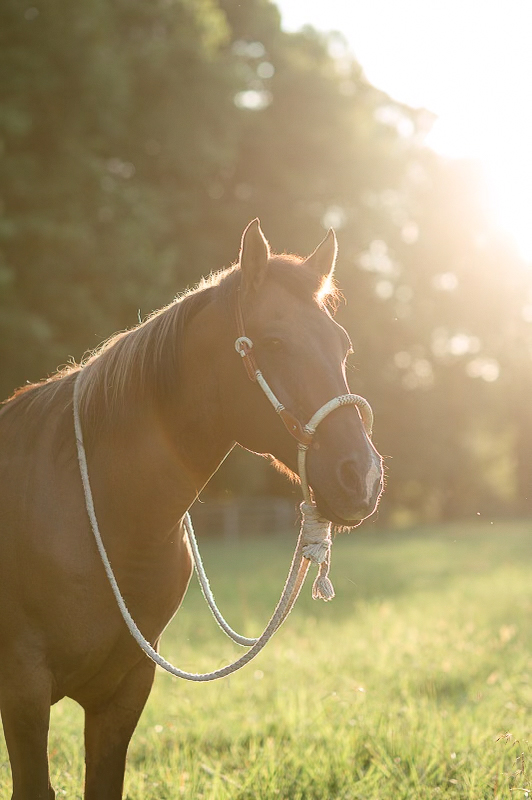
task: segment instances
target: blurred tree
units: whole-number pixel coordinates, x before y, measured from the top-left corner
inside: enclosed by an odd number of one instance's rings
[[[348,301],[337,313],[356,343],[350,379],[353,390],[368,396],[376,411],[376,444],[388,457],[389,482],[380,517],[402,522],[486,513],[530,512],[532,471],[532,418],[529,412],[532,309],[532,277],[496,233],[483,205],[481,181],[468,164],[443,161],[422,146],[431,119],[427,112],[406,107],[370,85],[339,35],[323,35],[308,27],[295,35],[282,31],[278,9],[268,0],[115,0],[90,0],[78,5],[56,0],[30,7],[19,0],[5,0],[0,9],[0,146],[2,150],[0,218],[0,387],[4,396],[24,380],[34,380],[157,307],[210,271],[227,265],[236,257],[241,229],[258,215],[274,248],[308,254],[331,225],[338,230],[340,245],[338,280]],[[235,454],[210,490],[256,494],[293,491],[265,463]]]
[[[512,346],[507,334],[515,319],[514,283],[521,267],[515,254],[502,242],[482,205],[483,185],[467,164],[447,163],[426,152],[417,154],[413,181],[406,183],[400,204],[391,209],[397,223],[386,234],[386,252],[392,267],[365,253],[362,264],[375,272],[375,292],[389,312],[395,332],[388,355],[380,349],[381,362],[390,388],[375,387],[378,397],[394,398],[381,413],[391,450],[389,506],[410,510],[415,518],[424,507],[426,516],[442,519],[469,515],[507,512],[515,500],[516,482],[511,441],[512,419],[503,411],[508,399],[508,357]],[[402,424],[391,429],[392,407],[401,415]]]
[[[231,140],[225,124],[228,109],[233,109],[227,89],[229,71],[218,55],[228,33],[224,15],[213,2],[107,2],[92,0],[77,6],[58,0],[30,8],[19,0],[8,0],[0,8],[0,132],[3,151],[0,296],[1,385],[4,393],[21,381],[38,377],[71,354],[78,356],[118,328],[134,324],[139,310],[144,313],[167,301],[201,270],[212,269],[211,261],[190,265],[197,251],[188,244],[196,239],[202,224],[202,204],[206,183],[224,160]]]

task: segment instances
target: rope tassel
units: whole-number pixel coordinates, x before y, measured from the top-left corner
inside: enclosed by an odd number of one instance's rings
[[[332,583],[328,576],[329,575],[322,575],[320,571],[313,584],[312,591],[312,595],[313,599],[320,599],[326,602],[332,600],[335,596],[335,591]]]

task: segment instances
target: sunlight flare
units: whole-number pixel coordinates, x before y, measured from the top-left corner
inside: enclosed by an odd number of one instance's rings
[[[309,23],[322,30],[337,30],[344,36],[371,82],[397,100],[415,107],[424,107],[436,114],[437,120],[426,141],[427,145],[446,157],[475,159],[481,162],[488,192],[486,199],[496,226],[510,235],[521,257],[532,264],[532,161],[530,153],[532,138],[532,111],[529,100],[532,95],[532,49],[529,45],[531,12],[528,0],[508,0],[504,3],[461,0],[428,3],[424,0],[406,0],[399,4],[392,0],[363,0],[355,5],[339,0],[330,0],[326,4],[311,0],[278,0],[284,27],[290,31]]]

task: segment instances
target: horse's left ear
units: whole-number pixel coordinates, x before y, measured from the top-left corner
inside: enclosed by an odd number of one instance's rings
[[[334,230],[331,228],[324,239],[318,246],[314,252],[304,261],[304,266],[315,274],[318,280],[320,285],[327,279],[332,277],[334,271],[338,249],[336,236]]]
[[[239,263],[242,273],[242,285],[244,294],[254,290],[258,289],[265,276],[270,250],[269,245],[261,229],[259,220],[255,218],[247,227],[242,236]]]

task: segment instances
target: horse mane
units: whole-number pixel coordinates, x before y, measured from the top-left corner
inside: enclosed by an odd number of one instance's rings
[[[126,397],[128,404],[143,400],[148,392],[152,392],[161,399],[170,396],[181,369],[182,355],[186,340],[188,324],[208,303],[216,291],[225,283],[225,296],[232,294],[231,288],[235,282],[235,267],[211,275],[208,279],[203,279],[197,286],[174,299],[170,304],[154,312],[133,329],[119,332],[102,344],[83,361],[81,367],[85,374],[80,393],[80,409],[82,416],[95,422],[94,415],[111,411],[123,405]]]
[[[142,401],[149,391],[161,399],[171,396],[180,372],[188,324],[213,297],[218,292],[232,315],[235,293],[240,280],[240,270],[235,264],[204,279],[195,287],[179,296],[166,306],[152,313],[136,327],[115,334],[84,358],[80,364],[72,363],[40,382],[21,387],[5,403],[4,412],[19,406],[21,412],[27,413],[31,408],[35,418],[43,415],[62,393],[60,389],[74,381],[80,371],[84,373],[80,394],[80,413],[89,431],[95,431],[103,420],[108,419],[128,405]],[[334,307],[339,294],[331,281],[317,289],[315,277],[300,268],[304,260],[297,256],[284,254],[270,257],[267,278],[274,280],[286,288],[290,293],[307,302],[316,302],[323,308]],[[65,397],[65,405],[70,407],[72,399],[70,390]]]

